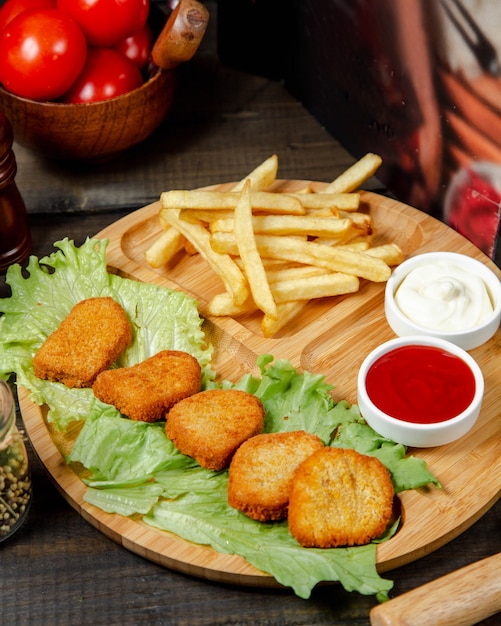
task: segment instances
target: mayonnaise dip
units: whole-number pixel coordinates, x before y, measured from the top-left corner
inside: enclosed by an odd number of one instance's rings
[[[435,330],[455,331],[470,329],[480,325],[489,318],[493,311],[493,306],[486,285],[481,277],[464,269],[455,263],[442,261],[419,266],[410,272],[401,283],[395,293],[395,302],[404,315],[417,324]]]

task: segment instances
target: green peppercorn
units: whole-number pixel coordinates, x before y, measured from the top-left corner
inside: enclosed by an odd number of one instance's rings
[[[6,383],[0,379],[0,541],[10,536],[23,522],[28,512],[31,499],[31,480],[29,470],[27,454],[23,439],[23,433],[16,428],[14,403],[12,393]]]

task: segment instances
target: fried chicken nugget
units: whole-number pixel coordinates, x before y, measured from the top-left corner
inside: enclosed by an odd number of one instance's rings
[[[199,391],[201,386],[201,368],[197,359],[186,352],[173,350],[164,350],[138,364],[129,367],[108,370],[98,375],[92,387],[95,396],[103,402],[113,405],[123,414],[133,420],[151,422],[162,420],[172,405],[186,397]]]
[[[394,495],[394,491],[390,475],[387,469],[377,458],[361,454],[351,449],[339,449],[326,447],[312,455],[299,466],[294,476],[290,495],[288,521],[291,534],[303,547],[329,548],[366,544],[383,533],[391,519]]]
[[[110,297],[95,297],[83,300],[76,304],[57,329],[46,340],[35,354],[33,363],[35,375],[42,379],[64,383],[67,387],[90,387],[99,373],[109,368],[112,364],[128,346],[132,339],[132,327],[122,306]]]
[[[316,451],[323,448],[324,444],[317,435],[303,431],[293,431],[289,432],[264,433],[247,440],[240,446],[233,457],[229,468],[228,503],[251,518],[260,521],[268,521],[286,519],[288,509],[289,497],[293,476],[298,466]]]
[[[227,467],[235,451],[245,440],[260,433],[264,426],[264,409],[262,403],[256,396],[240,390],[230,389],[215,389],[203,391],[181,401],[172,407],[167,415],[166,434],[182,453],[193,458],[203,467],[213,470],[219,470]]]

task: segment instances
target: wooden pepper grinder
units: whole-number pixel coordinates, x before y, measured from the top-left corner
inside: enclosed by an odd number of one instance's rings
[[[0,110],[0,274],[5,272],[8,266],[14,263],[25,261],[31,250],[31,237],[29,229],[26,207],[15,182],[17,167],[14,153],[12,149],[13,135],[11,124],[4,114]]]

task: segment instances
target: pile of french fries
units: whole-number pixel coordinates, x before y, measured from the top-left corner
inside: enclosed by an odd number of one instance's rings
[[[168,263],[182,251],[188,254],[200,254],[222,281],[225,290],[214,296],[208,306],[208,313],[215,316],[235,316],[258,310],[262,312],[262,332],[265,337],[272,337],[305,307],[310,300],[355,292],[359,289],[361,279],[382,283],[389,278],[392,266],[398,265],[404,258],[402,251],[396,243],[373,246],[374,226],[371,216],[360,210],[360,193],[356,191],[380,167],[381,159],[377,154],[368,153],[320,191],[313,191],[310,185],[293,193],[272,192],[268,189],[277,179],[278,159],[275,154],[264,161],[228,191],[208,190],[175,190],[162,193],[159,217],[164,230],[160,236],[146,251],[146,261],[155,269]]]

